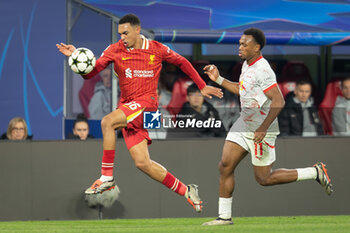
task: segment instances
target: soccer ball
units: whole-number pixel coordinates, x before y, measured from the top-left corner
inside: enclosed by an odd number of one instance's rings
[[[116,185],[107,190],[102,193],[91,194],[87,194],[85,197],[85,201],[86,201],[89,207],[94,208],[98,206],[101,206],[107,208],[111,207],[114,203],[119,197],[120,191],[119,187]]]
[[[70,67],[72,70],[74,72],[81,75],[85,75],[91,72],[95,66],[96,62],[96,59],[92,51],[86,48],[77,48],[72,54],[69,58],[68,62]]]

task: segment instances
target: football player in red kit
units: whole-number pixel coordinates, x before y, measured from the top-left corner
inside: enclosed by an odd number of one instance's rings
[[[85,191],[86,195],[92,194],[101,193],[115,185],[113,174],[116,140],[115,129],[121,129],[128,149],[136,167],[155,180],[163,184],[180,195],[185,197],[190,204],[194,207],[197,212],[200,212],[202,208],[202,202],[199,197],[197,185],[192,184],[186,185],[176,178],[161,165],[150,159],[148,146],[151,142],[147,129],[143,129],[143,111],[156,111],[158,106],[158,101],[156,92],[163,61],[177,65],[185,73],[195,82],[200,89],[203,95],[210,98],[214,95],[220,98],[223,96],[221,89],[209,86],[203,81],[188,60],[157,41],[149,40],[140,34],[141,28],[141,24],[139,19],[136,15],[128,14],[121,18],[119,22],[118,29],[121,39],[117,43],[110,45],[96,62],[96,65],[92,72],[82,77],[88,79],[93,77],[98,73],[107,67],[110,63],[114,62],[114,70],[118,75],[121,94],[117,109],[113,111],[104,117],[101,122],[101,126],[103,135],[103,151],[101,177],[94,182],[92,186]],[[66,45],[62,43],[56,45],[60,52],[69,57],[76,48],[72,45]]]

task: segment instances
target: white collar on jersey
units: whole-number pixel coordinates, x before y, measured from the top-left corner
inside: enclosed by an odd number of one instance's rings
[[[149,41],[144,35],[140,35],[143,40],[142,48],[140,49],[149,49]]]
[[[142,41],[142,45],[141,49],[149,49],[149,41],[145,36],[141,34],[140,36],[141,36],[143,43]],[[128,51],[130,51],[134,49],[135,48],[127,48]]]

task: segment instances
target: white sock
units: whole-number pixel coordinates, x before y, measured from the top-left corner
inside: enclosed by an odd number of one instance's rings
[[[107,176],[101,175],[101,177],[99,179],[103,182],[109,181],[113,180],[113,176]]]
[[[310,167],[306,168],[300,168],[296,169],[298,174],[297,182],[298,181],[313,179],[316,179],[317,177],[317,171],[315,167]]]
[[[232,201],[232,197],[228,198],[225,198],[219,197],[219,218],[226,219],[230,219],[231,217]]]

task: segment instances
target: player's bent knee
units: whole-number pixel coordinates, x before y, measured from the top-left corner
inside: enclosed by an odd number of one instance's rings
[[[107,115],[103,117],[101,121],[101,126],[102,130],[111,129],[119,129],[125,127],[126,127],[126,123],[122,123],[122,122],[115,119],[113,119],[113,117],[109,115]]]
[[[256,181],[261,185],[264,186],[269,186],[273,185],[272,181],[271,181],[270,177],[263,177],[255,176]]]
[[[104,129],[112,126],[112,120],[110,116],[107,115],[103,117],[101,121],[101,125],[102,129]]]
[[[136,167],[137,168],[142,171],[147,173],[148,172],[151,170],[151,162],[147,160],[138,160],[134,162],[134,163]]]

